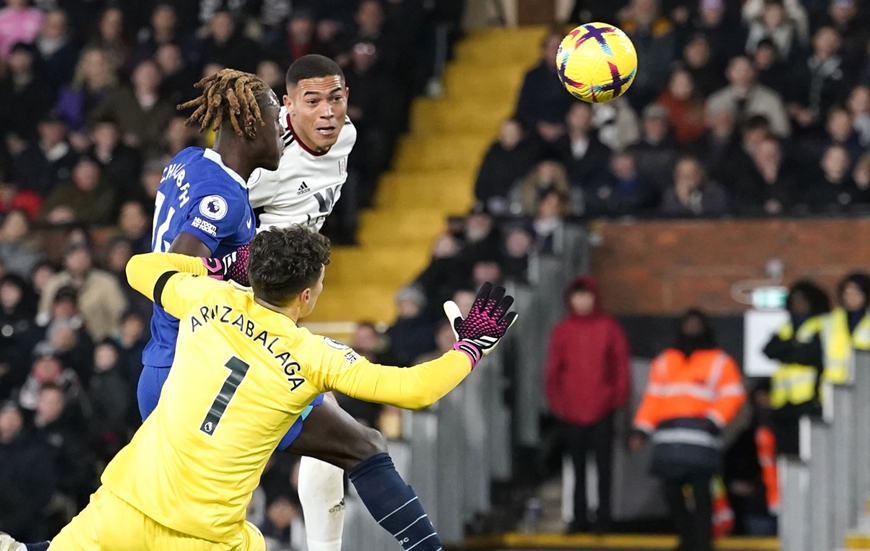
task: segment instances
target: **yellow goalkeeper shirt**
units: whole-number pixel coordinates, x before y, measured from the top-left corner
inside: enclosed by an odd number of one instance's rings
[[[470,371],[470,361],[463,353],[451,351],[438,359],[408,369],[371,363],[347,347],[296,326],[291,319],[257,304],[251,292],[208,277],[200,259],[169,253],[151,253],[133,257],[126,268],[130,284],[181,320],[174,363],[156,408],[124,449],[108,464],[101,481],[113,493],[164,526],[195,537],[218,542],[225,541],[241,529],[248,504],[268,460],[280,440],[309,403],[324,391],[335,390],[359,399],[413,409],[427,407],[458,385]]]

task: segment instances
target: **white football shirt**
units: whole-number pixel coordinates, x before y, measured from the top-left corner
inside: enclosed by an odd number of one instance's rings
[[[347,160],[356,140],[357,131],[348,118],[340,132],[337,142],[326,153],[317,153],[310,150],[295,136],[286,107],[281,108],[284,148],[278,169],[274,171],[256,169],[248,181],[249,200],[257,215],[257,230],[262,231],[273,226],[286,227],[298,224],[313,231],[319,231],[341,195],[341,189],[347,179]]]

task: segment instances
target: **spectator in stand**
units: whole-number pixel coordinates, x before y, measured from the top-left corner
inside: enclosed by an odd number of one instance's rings
[[[57,113],[67,124],[70,129],[75,132],[85,132],[88,121],[94,111],[117,89],[117,74],[106,51],[98,48],[89,48],[84,51],[79,59],[72,82],[69,86],[61,87],[55,108]]]
[[[81,383],[76,373],[73,369],[63,366],[50,343],[42,340],[34,349],[34,358],[30,372],[19,393],[19,403],[23,410],[31,413],[36,411],[39,401],[40,389],[47,384],[53,384],[63,389],[68,404],[74,403],[79,404],[81,397]]]
[[[536,241],[536,252],[547,255],[557,255],[562,253],[567,246],[563,239],[564,231],[564,218],[570,209],[570,198],[565,194],[555,189],[550,189],[542,193],[537,201],[536,214],[533,224]]]
[[[285,75],[278,63],[270,59],[265,59],[258,64],[257,68],[256,75],[268,85],[276,95],[276,97],[281,98],[286,94],[286,90]]]
[[[707,178],[704,168],[696,158],[690,157],[684,157],[678,161],[674,170],[674,181],[672,186],[666,190],[662,202],[661,209],[662,213],[671,216],[717,216],[727,213],[729,209],[728,199],[724,190],[717,184]]]
[[[865,190],[859,189],[851,178],[850,161],[848,152],[842,145],[831,145],[825,152],[821,161],[822,177],[813,179],[805,194],[806,201],[815,211],[830,212],[841,212],[855,205],[866,204],[870,203],[870,194]]]
[[[709,96],[712,92],[721,88],[726,85],[727,81],[724,77],[725,71],[717,67],[711,56],[711,47],[705,35],[694,35],[686,44],[683,49],[682,60],[687,70],[691,73],[699,94],[703,97]]]
[[[107,271],[116,277],[121,287],[127,302],[128,308],[141,313],[146,313],[152,311],[152,303],[140,293],[134,290],[129,284],[125,268],[127,263],[133,255],[132,245],[131,242],[123,237],[114,237],[110,241],[106,250],[105,262],[103,264]]]
[[[678,154],[675,143],[670,133],[668,112],[666,108],[657,104],[650,104],[643,111],[641,140],[628,148],[629,152],[635,157],[637,168],[643,180],[653,186],[658,190],[663,190],[667,188]]]
[[[33,269],[43,256],[30,232],[30,221],[23,210],[12,210],[6,214],[0,226],[0,259],[7,273],[25,277],[30,274]]]
[[[82,329],[83,319],[78,309],[78,299],[76,291],[70,287],[63,287],[58,292],[52,305],[51,318],[48,323],[44,324],[44,317],[37,316],[38,322],[45,325],[44,337],[53,354],[64,367],[72,369],[76,374],[79,380],[87,383],[91,375],[90,366],[93,347],[93,342]]]
[[[167,161],[188,147],[202,147],[200,140],[201,136],[197,131],[185,123],[187,117],[181,116],[175,116],[170,121],[163,140],[161,155],[156,157],[156,163],[161,165],[160,174],[162,176],[163,157]],[[150,198],[153,200],[153,193]],[[159,178],[157,183],[159,186]]]
[[[119,353],[119,361],[123,371],[125,380],[129,382],[132,393],[135,397],[136,387],[142,367],[141,354],[147,341],[147,327],[146,318],[136,311],[129,310],[124,313],[121,319],[120,325],[113,338]],[[131,411],[138,419],[138,412],[132,407]]]
[[[140,182],[142,186],[142,191],[144,195],[144,203],[149,206],[149,210],[153,210],[153,206],[156,200],[156,196],[165,166],[164,158],[157,157],[146,161],[144,164]]]
[[[430,350],[434,347],[433,334],[433,327],[423,314],[426,306],[426,297],[421,289],[414,287],[406,287],[399,290],[396,296],[397,318],[393,325],[387,330],[386,335],[390,340],[394,358],[399,366],[412,366],[415,358]]]
[[[111,118],[116,121],[123,135],[123,140],[127,145],[140,149],[145,156],[158,152],[161,140],[169,122],[175,114],[175,107],[159,96],[159,92],[162,76],[155,62],[148,60],[139,63],[134,69],[131,78],[132,87],[119,89],[110,95],[91,115],[91,119]]]
[[[696,144],[695,148],[698,158],[707,169],[708,173],[713,180],[720,181],[726,181],[731,168],[729,162],[735,154],[738,147],[735,130],[734,118],[729,109],[722,109],[715,111],[705,108],[705,116],[706,132]]]
[[[18,43],[31,44],[36,40],[43,22],[43,13],[38,9],[30,6],[30,0],[6,0],[6,7],[0,10],[0,60],[6,61],[14,45]]]
[[[766,140],[772,139],[768,120],[763,115],[755,115],[742,124],[740,130],[740,143],[732,149],[731,153],[727,159],[725,170],[722,171],[723,177],[722,182],[728,183],[728,191],[733,195],[737,187],[736,182],[750,177],[754,170],[753,158],[760,144]]]
[[[111,335],[118,326],[121,317],[127,306],[123,293],[117,279],[107,272],[93,267],[91,252],[85,243],[73,243],[67,249],[64,259],[64,270],[53,277],[47,284],[41,296],[39,309],[40,313],[47,313],[58,290],[64,286],[71,286],[77,290],[79,306],[88,332],[96,343]]]
[[[504,253],[500,261],[504,279],[511,282],[529,284],[529,264],[533,246],[533,238],[532,231],[524,224],[516,224],[507,231],[505,238]]]
[[[104,224],[110,221],[115,210],[116,191],[103,177],[100,166],[94,159],[87,157],[82,157],[75,166],[73,170],[71,181],[56,188],[47,198],[43,206],[42,218],[50,223],[86,222],[97,224]]]
[[[0,214],[4,214],[14,210],[20,210],[30,219],[36,218],[42,206],[42,198],[32,190],[22,189],[6,170],[0,169]]]
[[[414,365],[434,360],[452,349],[456,341],[451,324],[448,320],[442,320],[437,326],[435,333],[435,349],[419,357],[414,361]]]
[[[626,12],[628,17],[621,22],[621,28],[626,32],[633,42],[637,51],[638,65],[646,69],[639,71],[627,95],[633,107],[639,111],[656,98],[665,88],[670,66],[677,54],[677,39],[671,21],[660,14],[659,0],[632,0]]]
[[[852,174],[853,181],[855,182],[856,186],[861,192],[866,193],[870,192],[870,153],[865,153],[858,161],[856,164]]]
[[[304,9],[295,10],[286,23],[283,30],[265,49],[284,67],[288,67],[297,59],[314,51],[315,47],[315,22],[311,13]]]
[[[461,277],[466,278],[470,273],[471,267],[477,260],[493,260],[498,258],[501,246],[501,234],[490,212],[482,204],[475,204],[465,220],[463,230],[464,246],[458,257]]]
[[[286,495],[280,495],[272,500],[267,506],[266,517],[261,530],[270,550],[281,551],[291,551],[300,548],[296,545],[305,542],[304,527],[302,520],[301,507],[297,498]]]
[[[49,529],[50,533],[57,533],[87,502],[87,497],[94,488],[94,473],[90,467],[91,458],[81,430],[72,423],[66,412],[67,401],[65,389],[55,383],[46,383],[39,389],[38,400],[32,423],[35,435],[51,450],[49,456],[54,467],[55,494],[47,515],[54,520]]]
[[[507,214],[509,210],[508,196],[519,176],[530,172],[540,154],[538,144],[533,140],[527,138],[520,122],[516,119],[508,119],[502,123],[497,141],[492,144],[484,157],[479,170],[475,186],[475,198],[487,206],[490,211],[497,215]]]
[[[814,160],[820,160],[827,148],[833,145],[839,145],[845,148],[848,154],[850,169],[864,151],[858,134],[854,129],[851,114],[844,108],[835,106],[828,112],[825,126],[826,134],[822,139],[806,139],[809,144],[808,157]]]
[[[847,107],[852,118],[853,126],[858,135],[861,146],[865,148],[870,147],[870,86],[860,85],[852,89],[847,102]]]
[[[163,77],[158,94],[171,105],[177,105],[192,99],[195,93],[192,88],[191,84],[197,81],[195,72],[184,57],[181,49],[177,44],[169,43],[159,46],[153,58],[156,63]]]
[[[35,70],[34,64],[36,55],[33,46],[17,43],[10,50],[6,64],[8,69],[7,74],[0,79],[0,125],[3,135],[11,134],[20,139],[30,141],[37,137],[36,122],[48,112],[49,100],[45,92],[45,84]]]
[[[231,11],[222,10],[216,12],[208,24],[209,33],[208,37],[202,40],[199,46],[202,64],[216,63],[246,72],[254,72],[261,56],[258,46],[237,29],[236,22]]]
[[[77,158],[66,138],[66,127],[63,121],[52,114],[40,121],[37,127],[39,141],[30,145],[20,155],[15,163],[16,173],[15,178],[23,187],[33,191],[44,197],[51,193],[56,187],[70,178]]]
[[[829,0],[828,5],[828,10],[823,22],[823,26],[830,26],[839,33],[843,41],[842,50],[845,66],[849,72],[861,69],[862,62],[866,59],[866,46],[870,37],[870,30],[867,26],[866,13],[862,17],[854,0]]]
[[[392,361],[392,354],[389,341],[386,339],[384,334],[379,331],[373,323],[369,322],[360,322],[357,326],[351,338],[351,348],[370,361],[376,363],[383,364],[387,364]]]
[[[757,79],[760,84],[769,88],[781,96],[779,97],[785,97],[791,93],[790,86],[789,67],[781,61],[781,57],[773,41],[767,38],[763,38],[757,45],[752,55],[753,66],[757,74]]]
[[[835,104],[844,102],[848,94],[850,81],[852,77],[844,72],[843,61],[839,54],[841,38],[838,32],[830,27],[820,27],[813,37],[813,54],[802,64],[797,64],[791,73],[792,93],[788,111],[800,128],[812,130],[819,125],[825,115]]]
[[[738,18],[734,18],[726,7],[724,0],[700,0],[697,18],[693,25],[693,30],[698,34],[704,36],[709,45],[711,64],[723,72],[728,60],[742,52],[744,42],[745,31]]]
[[[130,47],[124,32],[124,14],[120,8],[111,6],[102,11],[97,24],[96,31],[88,46],[98,48],[106,53],[112,66],[119,69],[127,68],[130,52]]]
[[[620,151],[640,139],[640,127],[638,117],[625,97],[621,97],[606,103],[593,104],[593,122],[596,129],[598,139],[612,151]]]
[[[460,246],[457,239],[452,234],[446,233],[438,237],[433,245],[430,263],[423,272],[418,275],[414,283],[424,291],[431,311],[431,317],[435,318],[439,314],[436,310],[445,301],[449,299],[455,289],[459,286],[461,278],[458,272],[460,264],[458,256]]]
[[[171,2],[158,2],[151,16],[150,25],[140,29],[136,38],[136,43],[132,56],[133,63],[137,63],[154,57],[161,46],[172,44],[177,45],[182,54],[186,57],[185,62],[191,65],[196,65],[199,61],[199,53],[194,43],[189,37],[185,36],[179,28],[177,13]]]
[[[720,435],[723,429],[734,420],[746,399],[739,369],[733,359],[718,347],[706,316],[698,310],[691,310],[682,317],[676,343],[655,359],[651,366],[649,383],[634,421],[635,432],[631,438],[631,449],[638,450],[643,446],[646,438],[651,436],[653,445],[651,472],[664,480],[665,496],[673,515],[680,540],[679,548],[706,551],[713,550],[713,517],[712,478],[720,472],[722,463]],[[691,485],[693,506],[686,497],[685,485]]]
[[[48,260],[43,260],[37,264],[30,275],[30,284],[37,297],[41,296],[47,284],[58,272],[58,267],[52,262]]]
[[[667,88],[656,102],[667,110],[670,124],[674,131],[674,137],[679,145],[689,145],[700,139],[706,130],[704,114],[704,104],[702,99],[696,91],[691,73],[678,65],[671,74]]]
[[[738,56],[730,61],[727,72],[729,85],[710,96],[707,102],[707,107],[713,110],[730,109],[739,125],[754,115],[762,115],[768,118],[772,132],[779,137],[789,137],[791,130],[787,114],[781,98],[773,91],[755,81],[755,71],[749,59],[743,56]]]
[[[554,60],[564,35],[562,30],[552,30],[542,42],[541,60],[538,65],[525,75],[516,109],[516,116],[526,128],[535,130],[544,141],[552,143],[564,134],[564,120],[571,105],[574,101],[571,95],[567,93],[559,81]],[[631,87],[637,86],[636,81]]]
[[[42,442],[24,430],[24,419],[18,406],[13,401],[7,401],[0,404],[0,487],[4,488],[0,495],[0,525],[15,537],[30,541],[35,541],[46,538],[41,526],[41,512],[48,504],[54,491],[53,472],[51,458]]]
[[[560,152],[567,171],[568,180],[572,188],[579,189],[587,186],[604,176],[611,152],[608,147],[601,143],[596,134],[593,124],[593,112],[590,104],[583,102],[575,102],[571,106],[566,117],[566,134],[555,143],[554,147]]]
[[[544,159],[539,162],[531,173],[522,181],[517,183],[509,195],[510,203],[510,212],[515,215],[521,215],[530,216],[535,212],[538,201],[542,194],[554,189],[568,198],[572,192],[569,185],[565,168],[557,159]]]
[[[750,23],[748,36],[746,44],[746,53],[752,55],[762,39],[769,39],[774,43],[781,58],[787,63],[798,55],[802,47],[801,41],[795,21],[789,18],[782,0],[764,0],[761,14]]]
[[[0,400],[7,400],[12,394],[13,390],[21,386],[27,377],[31,351],[40,338],[40,332],[34,321],[35,315],[35,296],[24,279],[14,274],[7,274],[0,278]]]
[[[140,172],[140,166],[139,157],[136,151],[122,143],[119,128],[115,122],[109,118],[95,121],[91,128],[90,139],[92,145],[88,153],[90,157],[99,165],[103,176],[111,188],[121,197],[135,197],[139,195],[138,176]]]
[[[809,31],[810,26],[807,11],[804,7],[805,2],[801,0],[783,0],[782,3],[785,12],[784,16],[790,20],[795,24],[796,29],[799,40],[804,44],[808,43]],[[742,6],[742,18],[748,25],[762,17],[767,6],[767,0],[746,0]]]
[[[41,56],[41,70],[46,81],[48,97],[54,97],[62,85],[68,82],[73,75],[78,57],[77,47],[68,32],[66,12],[59,9],[53,9],[45,15],[43,24],[35,44]]]
[[[798,183],[793,170],[784,162],[780,142],[769,138],[759,143],[752,155],[753,170],[735,182],[734,198],[736,211],[743,214],[751,214],[782,215],[792,207],[798,190]]]
[[[114,342],[108,340],[100,343],[94,348],[93,365],[93,373],[89,383],[88,394],[91,410],[91,414],[88,420],[88,441],[101,466],[107,464],[127,442],[127,427],[128,411],[131,405],[130,384],[126,378],[124,366],[121,362],[119,351]]]
[[[586,197],[587,209],[587,214],[591,215],[618,216],[642,214],[646,209],[655,205],[657,200],[658,190],[644,181],[638,172],[634,156],[628,152],[616,153],[611,159],[609,175]]]
[[[631,377],[629,367],[630,353],[623,330],[615,319],[605,314],[600,303],[597,286],[591,278],[579,278],[568,286],[564,295],[569,314],[553,329],[550,339],[545,371],[545,393],[550,410],[563,425],[565,447],[573,462],[576,481],[573,494],[574,518],[569,528],[570,533],[589,531],[586,484],[586,471],[587,455],[594,451],[598,476],[598,510],[595,516],[594,527],[597,532],[608,532],[611,520],[611,476],[615,411],[623,407],[630,396]]]
[[[151,252],[151,226],[149,218],[141,202],[135,201],[126,201],[121,207],[117,225],[122,237],[130,242],[131,248],[133,254],[139,254],[147,252]]]

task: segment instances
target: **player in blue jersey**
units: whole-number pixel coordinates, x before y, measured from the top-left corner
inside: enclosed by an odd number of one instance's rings
[[[227,276],[229,271],[245,265],[244,258],[232,265],[233,251],[254,237],[255,223],[244,184],[256,167],[274,171],[280,162],[281,148],[277,99],[264,83],[252,75],[227,69],[198,83],[204,90],[200,97],[181,107],[197,107],[189,122],[198,122],[202,129],[213,124],[218,132],[213,150],[190,148],[177,155],[165,169],[157,197],[152,250],[213,258],[215,275]],[[325,461],[347,472],[371,515],[407,549],[434,551],[442,546],[414,491],[399,476],[388,454],[383,438],[377,431],[363,427],[333,402],[319,397],[305,413],[285,436],[278,448]],[[325,119],[344,118],[347,92],[340,67],[322,56],[304,56],[288,71],[288,94],[305,98],[306,115],[299,115],[299,139],[306,140]],[[174,356],[177,322],[155,305],[151,339],[143,355],[144,368],[139,383],[139,404],[143,419],[155,408]],[[307,521],[317,529],[308,531],[309,551],[335,551],[340,549],[343,512],[342,477],[305,481],[323,495],[318,511],[305,510]],[[237,270],[235,279],[244,281],[244,274]],[[312,423],[302,424],[310,413]]]

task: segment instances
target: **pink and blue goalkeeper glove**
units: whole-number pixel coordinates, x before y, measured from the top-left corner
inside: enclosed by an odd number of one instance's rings
[[[244,245],[235,251],[221,258],[204,258],[203,262],[209,273],[209,277],[225,281],[231,280],[243,286],[250,286],[247,269],[249,254],[249,245]]]
[[[500,286],[495,287],[490,283],[485,283],[481,288],[466,318],[462,318],[459,308],[453,301],[444,302],[444,311],[450,321],[457,341],[453,348],[466,354],[472,362],[472,369],[485,356],[491,352],[517,318],[517,313],[508,311],[514,301],[513,297],[505,295],[505,288]]]

